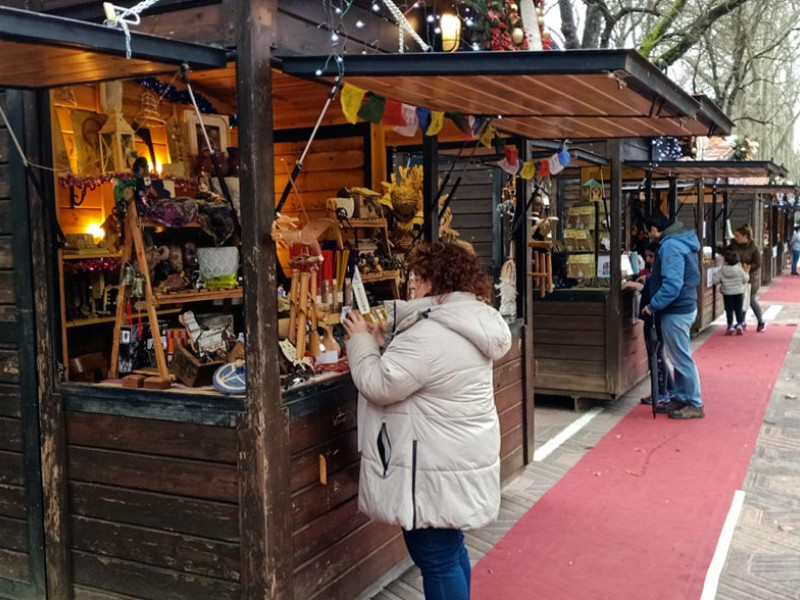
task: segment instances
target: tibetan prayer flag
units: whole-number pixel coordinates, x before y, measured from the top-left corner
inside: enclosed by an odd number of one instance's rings
[[[551,175],[556,175],[562,171],[564,167],[559,160],[559,156],[557,152],[549,157],[548,161],[549,165],[549,170]]]
[[[526,161],[523,165],[519,176],[523,179],[528,180],[532,179],[536,173],[536,166],[534,161]]]
[[[431,111],[428,109],[420,107],[417,107],[417,118],[420,129],[425,133],[429,126],[431,118]]]
[[[463,114],[448,112],[444,112],[445,116],[453,122],[460,131],[464,133],[467,139],[472,139],[472,133],[471,126],[467,118]]]
[[[539,164],[537,171],[537,177],[542,178],[546,177],[550,175],[549,165],[549,161],[543,159]]]
[[[370,92],[366,93],[366,102],[358,109],[358,116],[373,124],[380,124],[385,108],[386,103],[385,99]]]
[[[505,139],[498,133],[500,132],[495,131],[495,136],[493,141],[493,145],[498,153],[504,152],[506,145]]]
[[[398,134],[408,137],[413,137],[416,133],[418,126],[418,116],[416,107],[406,104],[402,104],[402,115],[406,125],[396,126],[394,129]]]
[[[424,133],[429,136],[434,136],[438,134],[441,130],[443,126],[444,122],[444,112],[438,111],[432,111],[430,114],[430,123],[428,127]]]
[[[480,144],[487,148],[492,148],[492,145],[496,132],[495,128],[491,120],[486,119],[477,134],[477,137]]]
[[[386,99],[384,112],[381,120],[381,124],[389,126],[402,126],[406,125],[403,115],[402,105],[400,102],[390,99]]]
[[[565,148],[561,148],[558,153],[558,158],[561,165],[565,168],[569,165],[571,161],[571,157],[568,150]]]
[[[518,158],[518,149],[513,146],[507,146],[504,151],[504,158],[494,163],[488,163],[499,167],[509,174],[513,176],[517,174],[520,166]]]
[[[348,122],[354,125],[357,121],[358,113],[367,91],[345,82],[342,89],[340,99],[342,110]]]
[[[479,132],[488,120],[486,117],[469,117],[473,120],[472,125],[472,129],[473,135],[477,136]]]

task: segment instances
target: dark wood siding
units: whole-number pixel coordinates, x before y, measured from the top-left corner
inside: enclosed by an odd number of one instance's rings
[[[482,263],[491,273],[497,274],[501,266],[495,254],[493,241],[495,237],[493,224],[496,218],[495,211],[499,189],[496,179],[501,177],[500,169],[474,163],[466,165],[468,161],[463,159],[456,164],[451,181],[451,185],[463,169],[461,181],[450,206],[453,213],[452,227],[459,232],[461,239],[472,244]],[[449,164],[443,163],[439,170],[449,169]]]
[[[241,595],[240,570],[239,492],[237,478],[237,436],[234,428],[67,411],[66,425],[70,516],[69,520],[73,585],[75,599],[122,597],[149,600],[178,600],[202,598],[238,599]]]
[[[7,593],[14,597],[31,582],[27,492],[25,482],[25,465],[23,449],[22,414],[19,367],[16,333],[16,299],[13,266],[12,235],[13,226],[10,194],[9,137],[4,123],[0,123],[0,598]],[[0,104],[6,109],[5,94],[0,90]]]
[[[647,355],[645,334],[643,321],[638,320],[634,321],[634,302],[632,293],[623,293],[621,297],[622,304],[620,313],[622,320],[621,326],[622,332],[620,339],[621,343],[620,376],[621,394],[635,385],[646,376],[649,368]]]
[[[550,394],[579,395],[590,397],[594,394],[605,394],[607,390],[605,345],[606,341],[605,301],[591,302],[578,301],[574,302],[548,301],[539,302],[533,300],[534,352],[536,367],[534,386],[536,393]]]

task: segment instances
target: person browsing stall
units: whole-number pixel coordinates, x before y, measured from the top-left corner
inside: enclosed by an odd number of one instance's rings
[[[511,346],[511,331],[497,310],[483,301],[490,297],[491,281],[474,253],[456,244],[442,242],[417,246],[408,256],[409,286],[415,300],[386,302],[388,317],[385,328],[370,326],[359,313],[351,312],[343,323],[349,336],[347,350],[352,378],[364,401],[359,436],[362,455],[359,488],[359,510],[372,518],[401,527],[410,556],[422,573],[426,600],[469,600],[470,565],[462,531],[482,527],[497,519],[500,505],[500,432],[492,381],[493,362],[507,353]]]
[[[700,244],[695,231],[686,229],[680,222],[672,222],[659,213],[648,218],[647,225],[651,239],[660,243],[651,275],[651,301],[643,310],[644,314],[660,316],[661,329],[667,352],[674,369],[674,388],[675,398],[666,403],[657,403],[655,412],[664,412],[674,419],[704,418],[704,405],[702,400],[699,374],[691,353],[691,328],[697,316],[697,288],[701,280],[698,255]]]
[[[742,335],[744,331],[744,314],[743,303],[746,287],[749,283],[749,276],[744,270],[740,262],[738,254],[733,251],[727,251],[724,256],[725,264],[719,268],[713,277],[713,283],[721,286],[727,323],[726,335]],[[737,319],[734,325],[734,314]]]
[[[798,263],[800,260],[800,225],[796,225],[794,228],[794,232],[790,240],[789,244],[792,254],[792,262],[791,275],[798,276]]]
[[[738,255],[743,267],[749,274],[750,290],[750,296],[749,305],[757,319],[757,332],[764,332],[766,324],[763,318],[761,308],[757,300],[756,295],[760,287],[761,279],[761,273],[762,253],[753,239],[753,234],[750,226],[745,224],[734,231],[734,239],[724,251],[735,251]]]

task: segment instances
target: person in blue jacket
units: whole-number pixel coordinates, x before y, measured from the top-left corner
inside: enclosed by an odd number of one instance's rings
[[[701,246],[694,230],[688,230],[679,222],[673,223],[661,214],[656,214],[648,218],[646,225],[651,238],[660,242],[650,281],[651,300],[643,310],[646,314],[659,316],[665,345],[674,369],[674,399],[669,402],[656,404],[656,412],[663,412],[676,419],[704,418],[704,411],[698,370],[691,354],[691,327],[697,317],[697,292],[701,279],[698,253]]]

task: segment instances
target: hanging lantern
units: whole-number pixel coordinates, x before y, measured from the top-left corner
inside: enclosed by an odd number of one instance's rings
[[[457,15],[450,13],[441,14],[440,23],[442,46],[442,50],[446,52],[456,51],[460,47],[461,33],[461,20]]]
[[[110,116],[99,132],[99,140],[101,167],[103,172],[122,172],[130,170],[132,164],[136,157],[135,140],[135,132],[125,120],[122,114],[122,81],[113,81],[100,84],[101,108]]]

